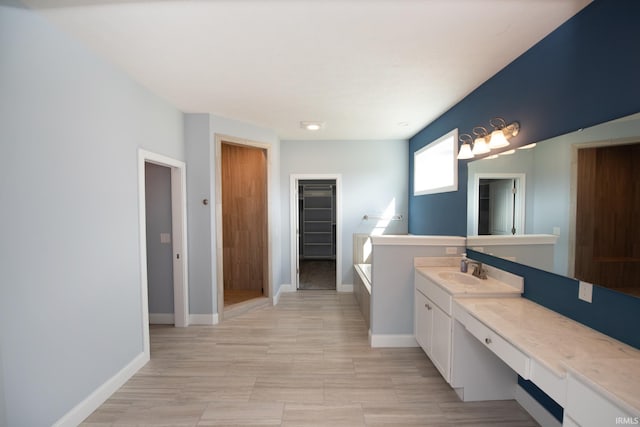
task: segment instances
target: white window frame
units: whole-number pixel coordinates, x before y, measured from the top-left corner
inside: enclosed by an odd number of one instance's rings
[[[414,177],[413,196],[458,191],[458,162],[457,158],[458,140],[458,129],[456,128],[422,148],[414,152],[413,173]],[[444,172],[453,174],[445,179],[440,175]],[[450,169],[445,165],[451,165]],[[432,174],[437,172],[437,176]]]

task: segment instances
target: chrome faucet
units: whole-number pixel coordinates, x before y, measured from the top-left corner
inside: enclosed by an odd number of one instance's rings
[[[487,272],[485,268],[483,268],[483,266],[481,262],[473,260],[468,260],[468,263],[473,266],[473,270],[472,275],[480,279],[486,280],[487,278]]]

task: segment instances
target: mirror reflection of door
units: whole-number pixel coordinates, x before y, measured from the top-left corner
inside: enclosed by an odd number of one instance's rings
[[[519,232],[516,219],[517,215],[517,208],[516,197],[518,197],[516,181],[513,177],[505,179],[480,179],[479,185],[478,216],[478,235],[512,235]]]
[[[578,149],[576,221],[575,277],[581,280],[640,296],[640,221],[640,169],[637,165],[640,160],[640,143],[624,145]]]

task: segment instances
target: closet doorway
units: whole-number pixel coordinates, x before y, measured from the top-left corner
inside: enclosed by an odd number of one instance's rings
[[[220,141],[220,185],[221,229],[218,234],[222,236],[222,281],[223,285],[218,294],[224,309],[236,304],[255,299],[269,296],[268,238],[267,193],[267,150],[262,147],[245,145],[226,138]]]
[[[296,290],[342,290],[340,280],[340,248],[339,239],[341,235],[340,230],[340,181],[339,176],[320,175],[322,176],[292,176],[292,216],[292,260],[292,280]]]

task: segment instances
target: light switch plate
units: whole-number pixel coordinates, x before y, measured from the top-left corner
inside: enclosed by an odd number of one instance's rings
[[[560,236],[560,227],[553,227],[553,231],[552,234],[558,236]]]
[[[589,303],[593,302],[592,301],[592,292],[593,286],[591,283],[580,281],[579,284],[579,292],[578,297],[579,299]]]
[[[169,233],[160,233],[160,243],[166,244],[167,243],[171,243],[171,234]]]

